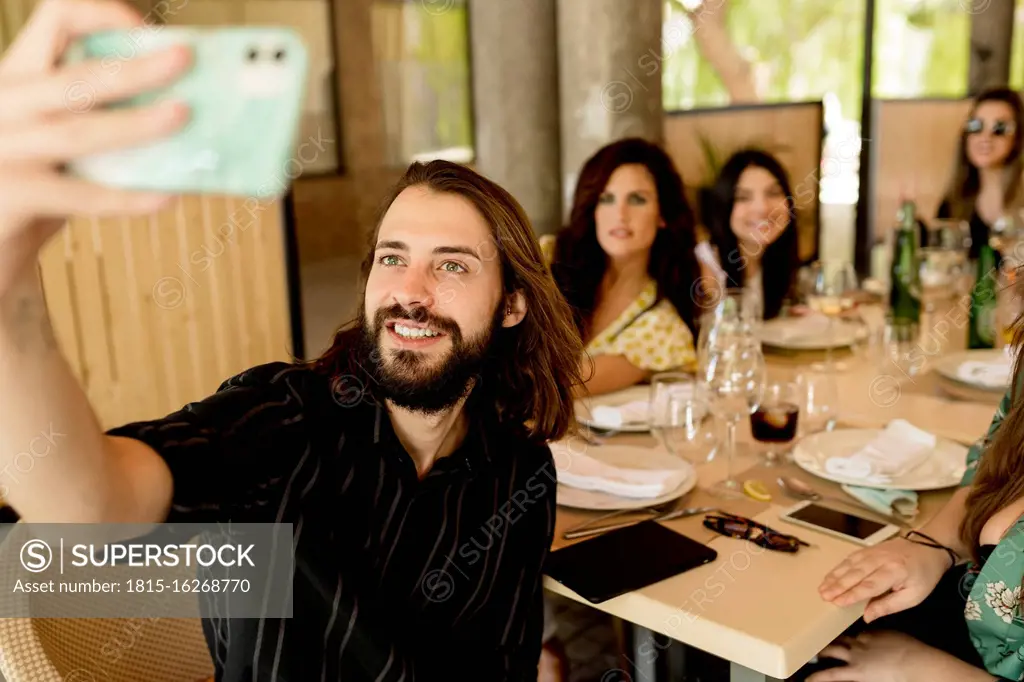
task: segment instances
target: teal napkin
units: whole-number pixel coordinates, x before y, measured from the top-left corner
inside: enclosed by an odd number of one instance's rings
[[[894,511],[902,516],[912,518],[918,513],[918,496],[915,491],[901,490],[885,490],[844,484],[841,487],[843,491],[880,513],[886,515],[891,515]]]

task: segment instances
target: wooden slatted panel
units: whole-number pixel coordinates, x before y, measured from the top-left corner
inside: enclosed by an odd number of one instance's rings
[[[926,219],[933,218],[953,172],[962,128],[971,106],[970,99],[957,100],[879,100],[874,103],[876,127],[874,147],[873,190],[872,202],[875,240],[884,241],[896,225],[901,191],[907,191],[915,196],[919,215]]]
[[[224,379],[253,365],[292,358],[280,203],[271,203],[253,219],[242,209],[244,200],[219,197],[188,197],[151,219],[115,220],[75,220],[43,250],[40,265],[48,304],[58,340],[105,427],[164,415],[213,392]],[[233,238],[225,236],[234,220]]]
[[[823,108],[821,102],[760,105],[667,113],[664,122],[665,147],[681,174],[692,198],[696,203],[696,187],[709,180],[700,141],[702,136],[710,141],[719,156],[718,163],[722,164],[731,153],[744,146],[760,146],[773,152],[788,172],[793,192],[798,218],[800,255],[804,259],[813,258],[818,248],[819,201],[817,196],[822,172],[822,124]]]
[[[212,393],[225,378],[255,364],[292,358],[281,206],[275,201],[253,216],[242,210],[244,200],[219,197],[188,197],[158,216],[127,220],[75,220],[46,246],[39,259],[45,294],[57,337],[73,372],[77,376],[104,426],[160,416]],[[163,17],[168,23],[217,25],[241,23],[246,13],[242,2],[195,0],[170,4],[174,12]],[[1,0],[0,5],[0,50],[6,49],[30,15],[37,0]],[[149,0],[132,0],[144,14],[154,4]]]

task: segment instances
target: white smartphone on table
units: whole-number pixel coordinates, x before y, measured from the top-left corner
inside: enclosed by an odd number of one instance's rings
[[[861,516],[841,511],[806,500],[790,508],[778,516],[781,521],[808,528],[864,546],[873,546],[898,534],[899,530],[898,526],[877,521]]]

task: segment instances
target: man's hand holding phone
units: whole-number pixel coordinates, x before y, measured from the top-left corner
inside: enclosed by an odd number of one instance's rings
[[[0,62],[0,170],[0,297],[11,285],[11,281],[37,254],[39,249],[70,215],[123,216],[146,214],[159,210],[173,198],[166,195],[107,188],[60,173],[61,166],[78,157],[130,147],[165,137],[185,126],[190,113],[181,102],[146,107],[107,110],[99,106],[167,85],[186,73],[192,60],[187,48],[176,47],[128,60],[98,88],[91,88],[92,105],[84,108],[79,100],[69,107],[71,92],[93,79],[99,65],[87,62],[65,67],[59,65],[62,54],[74,38],[99,30],[136,28],[144,24],[141,16],[119,0],[43,0]]]

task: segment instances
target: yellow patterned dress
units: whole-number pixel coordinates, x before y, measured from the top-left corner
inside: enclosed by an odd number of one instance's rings
[[[640,294],[612,323],[593,338],[587,345],[585,350],[592,358],[601,355],[622,355],[635,366],[653,373],[673,370],[694,371],[696,367],[696,356],[692,334],[669,300],[665,298],[657,302],[657,283],[650,279]],[[550,235],[544,235],[539,239],[546,263],[550,264],[553,256],[555,238]]]

